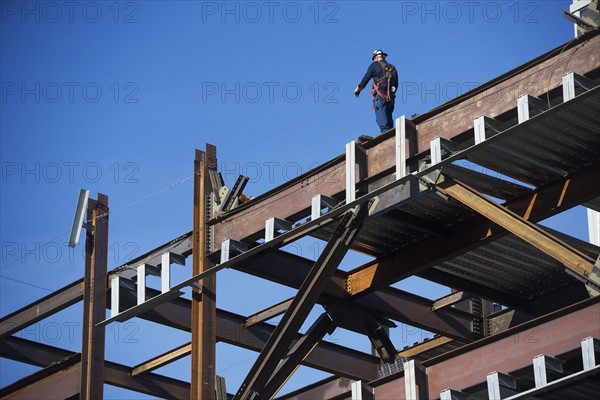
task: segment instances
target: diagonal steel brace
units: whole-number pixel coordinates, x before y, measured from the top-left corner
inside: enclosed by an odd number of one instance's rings
[[[596,290],[600,290],[600,282],[594,279],[598,276],[594,273],[594,261],[585,254],[550,234],[535,224],[523,217],[500,205],[468,186],[447,176],[441,174],[436,184],[435,188],[442,193],[455,199],[515,235],[561,263],[567,268],[567,272],[574,275],[590,287]]]
[[[321,294],[349,249],[361,227],[364,220],[368,215],[370,203],[364,203],[345,213],[322,253],[310,271],[281,321],[269,339],[235,396],[233,400],[252,400],[265,399],[261,393],[280,361],[285,355],[292,341]]]
[[[325,311],[313,324],[307,332],[295,345],[278,365],[271,377],[260,394],[262,398],[270,399],[274,397],[281,388],[303,361],[326,334],[332,334],[342,318],[341,314],[331,316]]]

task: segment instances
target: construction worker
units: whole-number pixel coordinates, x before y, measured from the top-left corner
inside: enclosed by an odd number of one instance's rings
[[[379,49],[374,51],[372,58],[373,61],[359,84],[356,88],[354,92],[355,97],[358,97],[360,93],[368,83],[370,79],[373,79],[373,86],[371,93],[373,96],[373,107],[375,111],[376,120],[382,133],[393,127],[393,120],[392,115],[395,103],[395,93],[398,86],[398,79],[397,72],[394,66],[386,62],[387,53]]]

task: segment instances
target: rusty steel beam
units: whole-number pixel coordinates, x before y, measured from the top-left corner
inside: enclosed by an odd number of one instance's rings
[[[527,302],[522,303],[520,309],[508,309],[493,314],[488,317],[489,333],[491,335],[497,334],[535,318],[569,306],[589,298],[589,294],[585,285],[578,281],[573,284],[565,287],[559,290],[531,300]]]
[[[352,381],[346,378],[338,378],[334,376],[317,382],[276,398],[278,400],[304,400],[349,398],[352,394]]]
[[[522,299],[516,297],[505,293],[487,286],[481,285],[469,280],[456,275],[451,274],[435,268],[431,268],[416,274],[421,278],[450,287],[462,290],[470,293],[480,298],[499,303],[500,304],[511,307],[522,307],[523,302]]]
[[[491,200],[463,183],[442,175],[439,179],[436,188],[441,192],[452,197],[491,221],[497,224],[516,236],[522,239],[563,264],[581,279],[594,288],[600,290],[599,283],[589,279],[594,263],[593,259],[542,229],[526,219],[527,215],[522,217],[508,209]]]
[[[488,373],[494,371],[512,372],[531,365],[533,359],[536,355],[543,354],[554,356],[580,348],[581,340],[589,336],[599,338],[600,314],[600,298],[596,297],[570,306],[566,308],[528,322],[497,335],[489,337],[423,362],[427,368],[429,393],[433,396],[449,387],[460,390],[485,382]]]
[[[287,189],[280,192],[271,191],[255,198],[227,213],[223,219],[216,218],[208,222],[214,225],[215,239],[215,250],[219,249],[223,240],[230,237],[239,240],[248,238],[252,241],[258,239],[257,232],[262,231],[266,220],[272,217],[294,220],[298,216],[305,214],[309,216],[312,197],[317,194],[321,194],[332,197],[336,194],[342,193],[345,189],[345,170],[344,157],[340,156],[318,168],[296,178],[283,185]],[[295,192],[294,196],[290,198],[289,192]]]
[[[397,354],[397,356],[408,358],[412,358],[417,356],[423,353],[445,345],[454,341],[453,339],[441,336],[422,342],[421,342],[416,345],[400,351]]]
[[[181,235],[178,237],[153,249],[126,263],[116,268],[109,272],[109,275],[117,274],[122,277],[131,279],[136,277],[136,269],[139,265],[146,264],[154,266],[161,264],[163,254],[167,253],[171,253],[174,255],[180,255],[184,257],[191,255],[192,251],[192,232],[190,231]]]
[[[355,350],[328,342],[322,341],[317,346],[305,359],[302,364],[320,370],[353,379],[373,380],[377,375],[378,358]],[[246,328],[247,317],[223,310],[217,309],[216,332],[216,340],[255,351],[261,351],[267,341],[276,327],[266,323],[258,323]],[[167,326],[187,331],[191,331],[191,301],[183,298],[176,298],[142,314],[140,318]],[[127,307],[136,303],[136,291],[122,288],[121,293],[120,306]],[[147,297],[156,295],[161,292],[147,288]],[[297,334],[291,344],[293,345],[302,338],[302,334]]]
[[[192,350],[192,346],[190,342],[164,353],[149,360],[145,362],[132,367],[131,376],[136,376],[162,367],[168,364],[178,360],[190,354]]]
[[[198,282],[202,287],[202,291],[196,287],[192,287],[191,314],[191,360],[191,397],[200,400],[211,400],[215,397],[216,389],[216,310],[216,274],[212,274]],[[207,198],[211,191],[210,180],[208,179],[209,169],[216,169],[216,147],[207,144],[207,153],[196,149],[194,164],[193,238],[192,267],[193,276],[204,272],[212,266],[207,256],[208,239],[206,222],[208,218],[207,211],[211,200]]]
[[[81,367],[81,354],[76,354],[58,362],[50,365],[43,369],[0,389],[0,399],[4,400],[35,399],[51,398],[56,399],[60,398],[63,399],[70,398],[79,394]]]
[[[0,319],[0,339],[9,336],[66,308],[82,300],[84,289],[84,279],[82,278],[12,313],[7,315]],[[191,245],[190,238],[192,233],[189,232],[141,256],[137,259],[129,263],[112,270],[109,274],[121,273],[126,277],[131,277],[135,275],[135,271],[132,266],[145,263],[160,262],[160,258],[164,252],[172,251],[178,254],[186,254],[191,253]],[[134,271],[128,275],[123,271]],[[107,290],[111,289],[107,285]]]
[[[83,297],[84,283],[82,278],[59,290],[52,293],[0,319],[0,339],[3,339],[31,325],[80,301]]]
[[[424,115],[418,117],[414,120],[418,125],[418,153],[423,153],[429,150],[430,142],[435,136],[451,139],[472,129],[474,118],[483,115],[494,118],[516,108],[516,99],[527,90],[532,96],[538,96],[562,85],[562,74],[555,71],[572,71],[583,75],[600,68],[600,61],[595,55],[600,39],[598,34],[594,33],[559,47],[514,70],[507,73]],[[222,217],[208,222],[215,226],[216,251],[224,238],[255,241],[262,230],[267,219],[273,217],[294,221],[299,217],[308,216],[312,196],[320,194],[332,197],[342,197],[345,187],[345,158],[340,156],[266,193],[255,198]],[[363,145],[368,157],[366,180],[392,171],[395,166],[395,140],[394,131],[392,130]],[[538,85],[541,78],[548,85]]]
[[[331,279],[318,302],[325,303],[334,301],[341,302],[350,307],[355,307],[373,315],[377,315],[415,326],[433,332],[465,341],[473,340],[471,329],[472,318],[464,313],[450,308],[435,312],[431,311],[432,301],[428,299],[407,292],[392,288],[384,288],[349,300],[346,290],[346,272],[337,270]],[[299,288],[308,272],[311,264],[310,260],[281,251],[273,251],[259,255],[252,260],[239,263],[234,266],[237,270],[267,279],[295,288]],[[343,320],[341,327],[347,327]]]
[[[489,240],[497,239],[509,233],[483,216],[476,216],[457,228],[453,237],[449,239],[443,239],[436,237],[429,237],[399,251],[390,256],[380,259],[349,272],[347,283],[348,292],[353,296],[378,289],[412,275],[417,274],[448,259],[484,244]],[[527,220],[534,223],[566,210],[591,198],[597,197],[600,187],[600,165],[592,165],[561,180],[504,203],[504,207]]]
[[[438,299],[433,302],[432,307],[432,311],[436,311],[446,307],[449,307],[458,303],[464,300],[471,298],[471,295],[462,291],[456,291],[439,299]]]
[[[377,366],[379,362],[379,358],[359,351],[325,341],[321,341],[308,355],[301,364],[317,369],[351,379],[365,380],[369,381],[375,379],[377,375]],[[221,311],[217,329],[217,335],[220,341],[260,352],[276,328],[272,325],[263,323],[256,324],[249,328],[244,328],[245,318],[229,312]],[[293,347],[304,335],[296,333],[289,347]]]
[[[484,115],[491,118],[495,118],[515,108],[518,97],[526,93],[538,97],[562,85],[562,77],[565,72],[572,71],[581,75],[587,74],[600,68],[600,60],[596,56],[600,40],[597,31],[561,45],[523,65],[505,73],[489,82],[485,83],[457,98],[413,119],[418,126],[418,152],[423,152],[429,150],[431,140],[437,137],[450,139],[473,128],[473,120],[479,116]]]
[[[309,356],[303,361],[305,365],[331,373],[338,373],[342,376],[355,379],[371,380],[375,378],[378,361],[376,357],[327,342],[321,342]],[[250,327],[246,327],[247,318],[236,314],[221,310],[217,310],[217,339],[221,341],[255,351],[260,351],[275,328],[271,325],[263,323],[258,323]],[[183,330],[191,331],[191,301],[181,298],[177,298],[141,315],[140,318],[174,328]],[[73,304],[82,299],[83,279],[69,285],[45,298],[45,302],[39,304],[40,311],[45,318],[63,309],[64,304]],[[19,321],[16,331],[22,330],[32,323],[30,317],[35,314],[32,310],[33,305],[24,308],[6,317],[6,323]],[[121,295],[120,304],[124,309],[137,303],[136,291],[121,288]],[[148,288],[146,294],[148,298],[158,295],[161,292]],[[297,339],[302,337],[298,334]]]
[[[108,241],[108,222],[109,212],[107,196],[99,193],[97,200],[88,199],[87,221],[93,227],[86,230],[86,255],[85,260],[83,320],[80,396],[82,400],[103,398],[104,372],[105,328],[95,326],[104,319],[106,314],[107,263]]]
[[[343,214],[337,227],[315,264],[310,271],[294,299],[256,361],[233,399],[247,400],[262,397],[261,392],[279,362],[285,354],[301,326],[349,249],[360,229],[365,218],[368,214],[370,203],[361,205],[354,209]]]
[[[265,321],[285,313],[289,307],[293,300],[293,297],[277,304],[252,315],[248,317],[245,326],[249,327],[259,322]]]
[[[272,399],[299,366],[300,364],[326,334],[331,334],[335,329],[339,322],[340,317],[331,318],[327,313],[323,313],[313,324],[309,329],[304,337],[295,344],[284,358],[279,364],[264,388],[260,394],[260,398]]]
[[[181,399],[190,398],[189,383],[153,373],[144,374],[134,377],[130,375],[131,368],[127,366],[108,361],[105,364],[104,383],[160,398]],[[39,343],[15,337],[8,337],[0,341],[0,357],[40,367],[46,367],[72,357],[77,357],[78,353]]]

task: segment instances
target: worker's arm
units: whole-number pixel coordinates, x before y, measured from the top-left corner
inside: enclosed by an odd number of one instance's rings
[[[369,67],[367,71],[361,81],[358,85],[354,92],[355,96],[357,97],[367,84],[372,77],[376,76],[376,66],[379,63],[373,62]]]

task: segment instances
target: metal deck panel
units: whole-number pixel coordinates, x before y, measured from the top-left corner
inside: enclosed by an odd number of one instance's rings
[[[534,189],[519,182],[536,187],[544,186],[582,168],[600,161],[600,106],[600,88],[596,88],[566,103],[551,109],[507,130],[464,152],[464,159],[477,164],[470,172],[468,163],[460,165],[461,153],[456,155],[455,163],[441,165],[444,172],[475,187],[480,192],[501,200],[512,199]],[[401,219],[395,218],[389,213],[367,221],[356,241],[354,248],[374,256],[388,254],[410,245],[429,235],[426,229],[420,230],[402,223]],[[424,229],[429,226],[441,228],[449,232],[457,225],[475,215],[473,211],[454,201],[448,201],[432,191],[415,197],[396,208],[412,218],[422,220]],[[330,234],[332,229],[326,227],[314,235],[325,240]],[[528,246],[519,250],[521,259],[535,250]],[[509,271],[528,271],[526,263],[520,263]],[[538,284],[530,288],[538,292],[547,292]],[[542,275],[541,271],[531,271],[533,276]],[[583,120],[584,116],[593,122]],[[508,272],[505,278],[510,281]],[[459,263],[465,263],[464,258]]]
[[[477,284],[499,290],[509,295],[528,300],[570,285],[576,282],[575,278],[565,272],[565,266],[513,235],[507,236],[465,253],[434,268],[467,279]],[[592,257],[597,257],[600,252],[600,248],[588,243],[552,230],[547,229],[553,234],[572,246]]]
[[[531,188],[516,183],[477,171],[474,165],[462,165],[450,164],[444,168],[444,173],[449,175],[458,180],[468,185],[474,189],[488,196],[506,201],[515,198],[528,192]]]
[[[482,180],[479,172],[475,184],[482,193],[497,193],[509,198],[520,196],[532,189],[506,178],[508,176],[540,186],[544,186],[582,168],[600,162],[600,108],[595,108],[596,103],[600,104],[600,89],[596,88],[567,103],[558,106],[534,117],[472,148],[465,150],[465,158],[476,161],[491,169],[488,179]],[[485,286],[499,289],[509,295],[527,300],[559,289],[576,281],[566,273],[564,266],[523,241],[509,234],[503,238],[462,254],[440,265],[438,269]],[[357,239],[357,246],[369,247],[377,251],[369,253],[375,256],[400,249],[429,235],[404,226],[389,213],[368,221]],[[429,192],[402,204],[397,209],[428,224],[445,228],[449,231],[474,215],[473,211],[453,201],[448,201],[435,193]],[[470,177],[468,168],[447,163],[441,167],[452,176]],[[595,126],[580,121],[581,113],[599,124]],[[571,128],[568,133],[557,131],[558,122]],[[574,157],[573,146],[584,146],[586,150]],[[504,156],[496,157],[494,150],[502,149]],[[580,240],[573,244],[578,248],[585,247]],[[595,258],[598,253],[597,248],[595,254],[588,249],[588,254]],[[570,238],[560,235],[563,240],[570,242]],[[571,148],[561,147],[561,143],[567,144]],[[462,154],[457,154],[455,158],[460,159]],[[538,147],[537,143],[547,143]]]
[[[600,156],[600,92],[598,87],[566,103],[544,112],[494,137],[491,145],[478,146],[468,153],[468,159],[480,165],[506,176],[541,187],[549,181],[562,177],[560,171],[571,173],[598,160]]]

